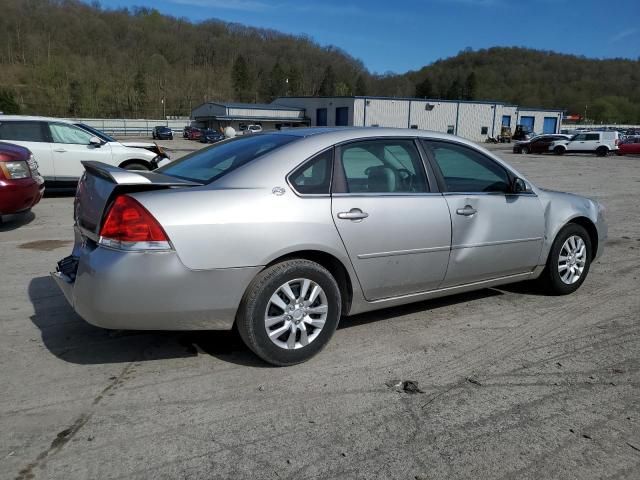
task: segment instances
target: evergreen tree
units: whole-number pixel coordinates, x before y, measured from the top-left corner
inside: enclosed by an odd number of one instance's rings
[[[318,92],[319,96],[331,96],[335,95],[336,85],[336,77],[332,66],[330,65],[326,67],[324,77],[322,81]]]
[[[3,112],[5,114],[16,114],[20,113],[20,107],[15,98],[14,94],[10,91],[6,89],[0,89],[0,112]]]
[[[429,77],[425,77],[423,81],[417,84],[415,90],[415,97],[420,98],[433,98],[433,87],[431,81]]]
[[[302,75],[300,69],[295,65],[291,65],[288,75],[288,87],[286,95],[291,96],[298,96],[303,94],[303,88]]]
[[[463,99],[467,100],[471,100],[475,99],[476,94],[477,82],[475,72],[471,71],[467,77],[465,81]]]
[[[368,90],[366,81],[362,73],[357,77],[356,81],[354,94],[357,96],[365,96],[368,94]]]
[[[284,70],[281,66],[277,61],[270,73],[269,82],[269,91],[268,100],[272,100],[278,97],[285,96],[287,93],[287,78],[286,74]]]
[[[248,65],[245,59],[242,55],[239,55],[234,62],[232,70],[232,81],[236,99],[240,101],[249,101],[251,96],[251,84],[252,84]]]

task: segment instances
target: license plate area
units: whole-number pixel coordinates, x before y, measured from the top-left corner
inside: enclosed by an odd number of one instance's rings
[[[56,270],[64,276],[67,281],[71,283],[75,282],[79,262],[77,257],[71,255],[64,258],[58,262]]]

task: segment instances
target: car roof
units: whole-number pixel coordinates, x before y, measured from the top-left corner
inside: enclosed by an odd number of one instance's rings
[[[1,114],[0,117],[0,122],[5,121],[43,121],[63,123],[73,124],[81,122],[75,122],[68,119],[59,118],[53,117],[31,116],[19,115],[5,115]]]

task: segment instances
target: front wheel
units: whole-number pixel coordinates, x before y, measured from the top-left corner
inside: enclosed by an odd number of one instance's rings
[[[289,366],[306,361],[323,349],[334,333],[340,317],[341,307],[341,299],[340,290],[336,281],[329,271],[317,263],[302,259],[293,259],[269,267],[257,275],[249,287],[240,305],[236,319],[236,324],[241,337],[248,347],[257,355],[265,361],[276,366]]]
[[[521,153],[524,154],[528,154],[529,152],[529,148],[527,147],[522,147],[521,149]]]
[[[139,163],[133,162],[135,163],[130,163],[123,167],[126,170],[149,171],[150,170],[147,166],[141,163]]]
[[[563,155],[565,152],[565,148],[558,146],[559,147],[555,147],[553,151],[555,155]]]
[[[575,292],[583,283],[589,271],[592,255],[592,247],[590,238],[584,227],[576,224],[567,224],[558,234],[551,248],[545,269],[540,279],[546,289],[553,295],[564,295]]]

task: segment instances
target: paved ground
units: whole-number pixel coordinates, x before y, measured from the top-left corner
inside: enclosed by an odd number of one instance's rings
[[[366,478],[370,479],[493,478],[640,478],[640,159],[567,156],[504,156],[540,185],[597,197],[607,205],[611,232],[605,256],[593,266],[587,281],[575,295],[559,298],[544,297],[527,285],[488,290],[345,319],[327,349],[309,363],[289,368],[271,368],[259,361],[229,333],[160,333],[112,332],[91,327],[75,316],[47,274],[57,259],[69,254],[71,242],[71,197],[46,198],[27,219],[0,226],[0,366],[0,478],[104,479],[225,478]],[[392,386],[395,379],[416,381],[423,393],[398,392]],[[193,142],[175,141],[174,148],[196,148]]]

